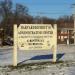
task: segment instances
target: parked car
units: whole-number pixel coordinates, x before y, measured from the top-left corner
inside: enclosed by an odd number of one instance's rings
[[[1,43],[5,46],[6,45],[13,46],[13,41],[8,38],[8,39],[5,40]]]

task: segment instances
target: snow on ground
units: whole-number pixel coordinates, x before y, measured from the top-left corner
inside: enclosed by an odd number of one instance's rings
[[[18,50],[18,63],[23,64],[31,63],[42,62],[47,62],[48,60],[48,63],[42,65],[38,65],[34,64],[31,66],[26,66],[26,65],[22,67],[20,65],[20,68],[16,68],[12,70],[10,67],[3,67],[6,65],[12,65],[13,63],[12,57],[13,53],[13,49],[11,48],[4,48],[6,49],[0,48],[0,67],[1,65],[0,70],[0,75],[75,75],[75,46],[73,45],[58,45],[57,54],[57,61],[61,61],[63,62],[53,64],[52,62],[51,64],[52,58],[52,50],[48,50],[40,51],[42,50],[38,51],[39,50],[35,51],[24,51]],[[49,62],[50,60],[50,64]]]

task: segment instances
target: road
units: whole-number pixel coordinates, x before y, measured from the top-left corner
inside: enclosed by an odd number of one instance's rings
[[[36,50],[30,51],[23,51],[25,50],[21,51],[23,50],[18,50],[18,59],[17,59],[19,64],[20,63],[22,62],[23,63],[32,63],[39,62],[52,61],[52,50],[47,50],[41,51],[43,50],[38,50],[34,51]],[[75,61],[75,46],[73,45],[68,45],[70,46],[64,45],[58,45],[57,52],[57,60],[66,61]],[[13,63],[13,48],[11,47],[7,47],[5,48],[0,48],[0,66],[1,66],[4,65],[2,66],[8,65],[12,65]]]

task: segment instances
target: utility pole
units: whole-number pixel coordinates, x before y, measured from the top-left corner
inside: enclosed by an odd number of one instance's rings
[[[72,4],[73,11],[73,15],[74,23],[74,46],[75,44],[75,4]]]

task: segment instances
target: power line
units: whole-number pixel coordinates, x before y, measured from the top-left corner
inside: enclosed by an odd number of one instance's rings
[[[62,5],[60,4],[65,5],[72,4],[70,3],[43,3],[39,2],[41,3],[24,3],[27,4],[31,4],[31,5],[35,4],[33,5],[38,4],[42,4],[53,5]]]
[[[26,6],[30,6],[28,5],[35,6],[70,6],[71,4],[66,5],[60,4],[61,5],[55,4],[51,5],[53,4],[26,4]]]
[[[68,12],[30,12],[28,13],[40,14],[40,15],[45,14],[68,14]],[[69,11],[69,13],[70,13],[70,12]]]
[[[28,7],[28,5],[37,6],[70,6],[72,4],[70,4],[65,3],[67,4],[62,3],[64,4],[60,3],[56,3],[58,4],[52,3],[53,4],[49,3],[25,3]]]
[[[45,13],[49,13],[49,11],[57,12],[60,11],[58,12],[62,13],[62,11],[67,12],[71,11],[71,9],[64,9],[66,10],[58,9],[60,10],[56,9],[58,10],[55,9],[50,9],[45,12]],[[40,12],[42,13],[44,12],[38,11],[34,11],[34,13],[36,12]]]

